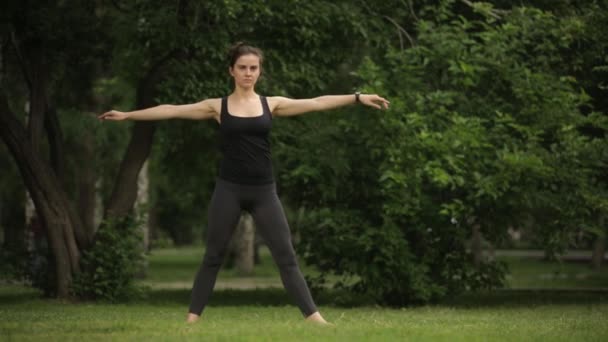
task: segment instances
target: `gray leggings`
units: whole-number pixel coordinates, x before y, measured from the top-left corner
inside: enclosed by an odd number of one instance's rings
[[[305,317],[317,311],[308,287],[302,274],[299,269],[291,239],[291,233],[281,204],[276,192],[275,183],[263,185],[242,185],[218,179],[215,188],[209,207],[206,246],[206,252],[194,283],[191,296],[190,312],[195,314],[200,315],[208,302],[216,280],[217,274],[225,256],[228,243],[237,224],[242,210],[250,211],[258,230],[269,248],[274,259],[279,268],[280,274],[284,287],[295,301]]]

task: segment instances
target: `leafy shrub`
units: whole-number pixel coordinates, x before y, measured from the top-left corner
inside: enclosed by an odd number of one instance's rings
[[[134,283],[135,276],[141,269],[144,258],[139,224],[131,218],[103,222],[96,234],[93,244],[88,250],[84,252],[81,261],[82,272],[75,277],[72,288],[73,293],[79,298],[97,300],[105,300],[111,302],[117,302],[143,296],[143,288]]]
[[[16,250],[5,248],[0,248],[0,280],[9,281],[22,281],[28,279],[27,264],[30,257],[28,252],[24,250]]]
[[[395,305],[429,301],[467,290],[501,287],[506,270],[503,264],[488,259],[476,265],[467,247],[473,227],[477,227],[491,243],[498,243],[506,237],[508,227],[529,227],[529,222],[547,238],[547,248],[560,251],[576,228],[594,221],[590,207],[600,210],[604,204],[592,192],[600,170],[594,160],[605,158],[595,146],[598,142],[581,134],[580,127],[593,124],[578,110],[589,100],[569,76],[564,74],[568,63],[563,54],[575,41],[579,27],[540,10],[515,8],[500,22],[484,19],[471,20],[452,12],[440,18],[417,21],[416,45],[406,49],[397,49],[376,60],[366,59],[358,73],[368,83],[365,92],[382,94],[391,100],[391,111],[379,114],[348,113],[349,118],[320,128],[314,138],[323,143],[333,161],[324,161],[323,156],[307,157],[294,144],[288,161],[293,167],[282,183],[299,196],[298,201],[311,213],[308,224],[301,224],[299,249],[308,263],[329,274],[337,274],[343,279],[338,285],[360,293],[371,295],[380,303]],[[316,146],[312,139],[300,148]]]

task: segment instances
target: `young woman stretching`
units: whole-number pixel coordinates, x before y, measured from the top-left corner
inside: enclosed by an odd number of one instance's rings
[[[242,209],[250,212],[280,271],[280,275],[285,288],[297,304],[306,319],[321,323],[327,323],[317,310],[307,285],[299,269],[291,241],[290,230],[281,204],[277,195],[272,168],[269,134],[273,117],[290,116],[311,112],[323,111],[359,102],[378,109],[387,109],[389,104],[387,100],[377,95],[360,94],[323,96],[311,99],[293,99],[282,97],[266,97],[258,95],[254,88],[262,69],[263,55],[260,49],[239,42],[229,51],[229,73],[234,79],[234,90],[228,97],[207,99],[197,103],[182,105],[161,105],[142,110],[123,112],[113,110],[98,116],[103,120],[157,120],[177,118],[198,120],[213,119],[218,122],[223,157],[215,187],[209,206],[205,255],[193,285],[187,322],[197,321],[209,299],[215,284],[217,274],[222,263],[228,243],[239,219]]]

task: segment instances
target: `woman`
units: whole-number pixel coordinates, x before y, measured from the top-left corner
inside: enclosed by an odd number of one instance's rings
[[[283,97],[266,97],[258,95],[254,88],[262,70],[263,55],[260,49],[239,42],[229,51],[229,73],[234,79],[234,90],[228,97],[207,99],[197,103],[182,105],[161,105],[142,110],[123,112],[113,110],[98,116],[103,120],[158,120],[175,118],[200,120],[215,119],[220,127],[221,148],[223,156],[216,185],[209,207],[205,255],[193,285],[191,302],[187,319],[189,323],[197,321],[209,299],[230,238],[236,226],[242,209],[250,212],[280,271],[280,275],[285,288],[294,299],[307,320],[323,323],[327,323],[318,311],[313,301],[308,287],[298,267],[287,221],[275,187],[270,152],[269,133],[273,117],[290,116],[311,112],[322,111],[358,102],[379,109],[387,109],[389,104],[387,100],[376,95],[361,94],[325,96],[309,99],[296,100]]]

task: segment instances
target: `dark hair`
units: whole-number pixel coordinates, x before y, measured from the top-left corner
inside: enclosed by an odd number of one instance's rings
[[[251,54],[255,55],[259,58],[260,64],[260,68],[263,61],[263,55],[262,51],[258,48],[247,44],[243,42],[238,42],[229,49],[228,54],[229,66],[233,68],[238,58],[244,55]]]

